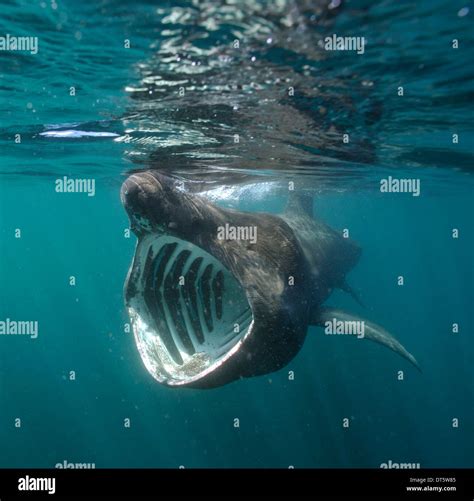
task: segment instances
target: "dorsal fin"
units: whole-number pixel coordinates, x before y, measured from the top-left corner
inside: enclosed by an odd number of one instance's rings
[[[304,213],[309,217],[313,218],[313,194],[304,190],[301,189],[297,190],[289,191],[289,195],[285,211],[287,213],[295,212],[300,213]]]

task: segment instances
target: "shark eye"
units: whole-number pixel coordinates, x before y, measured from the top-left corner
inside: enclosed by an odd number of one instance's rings
[[[133,221],[133,225],[135,229],[141,229],[139,228],[149,231],[151,231],[152,227],[149,221],[144,217],[138,214],[134,214],[132,219]]]
[[[214,257],[196,245],[167,235],[158,237],[154,235],[142,239],[137,250],[137,257],[129,282],[129,287],[134,293],[127,301],[138,348],[146,367],[157,380],[173,385],[185,384],[211,371],[230,355],[238,343],[250,330],[253,317],[245,292],[231,273]]]

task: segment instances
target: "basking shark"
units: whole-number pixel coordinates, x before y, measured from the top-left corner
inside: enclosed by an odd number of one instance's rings
[[[241,378],[262,375],[281,369],[293,359],[303,345],[309,326],[363,326],[363,337],[384,345],[405,358],[418,368],[415,358],[388,332],[374,323],[343,311],[322,306],[334,289],[339,288],[355,295],[346,282],[346,274],[357,264],[361,251],[359,246],[314,217],[311,198],[291,195],[284,214],[252,213],[220,208],[201,195],[185,191],[179,182],[156,171],[134,173],[124,181],[121,191],[121,199],[130,219],[131,228],[138,238],[135,254],[125,284],[125,300],[139,352],[146,368],[159,383],[174,387],[214,388]]]

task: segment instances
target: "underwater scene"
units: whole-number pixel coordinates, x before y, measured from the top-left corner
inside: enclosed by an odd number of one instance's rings
[[[379,1],[343,0],[99,0],[0,0],[0,468],[474,468],[474,282],[473,189],[474,7],[470,0]]]

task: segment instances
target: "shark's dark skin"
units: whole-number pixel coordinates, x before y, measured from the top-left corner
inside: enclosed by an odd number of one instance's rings
[[[358,261],[361,248],[312,216],[310,204],[303,198],[292,196],[284,216],[261,213],[250,213],[221,208],[209,202],[205,197],[188,193],[180,189],[177,182],[155,171],[148,171],[131,175],[123,184],[121,194],[122,202],[130,218],[132,229],[140,240],[153,234],[173,236],[199,247],[213,256],[228,269],[244,289],[253,314],[253,328],[236,352],[212,371],[179,385],[200,388],[210,388],[223,385],[240,378],[262,375],[281,369],[292,360],[302,347],[309,325],[320,325],[332,317],[354,320],[358,318],[339,311],[323,308],[323,304],[335,288],[347,289],[345,277]],[[257,242],[218,240],[218,228],[227,224],[237,227],[257,227]],[[369,322],[366,337],[386,345],[417,365],[415,360],[389,333]],[[127,304],[136,293],[135,280],[140,263],[132,266],[125,289]]]

